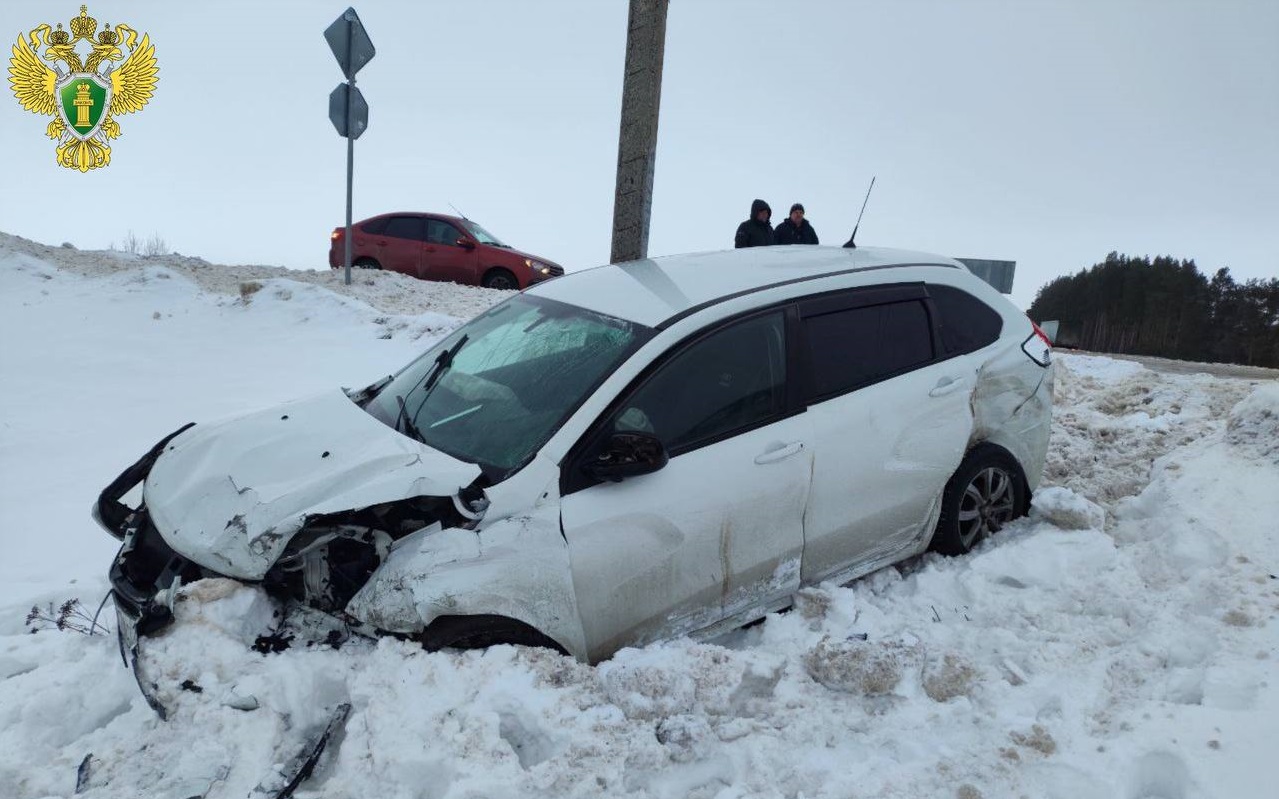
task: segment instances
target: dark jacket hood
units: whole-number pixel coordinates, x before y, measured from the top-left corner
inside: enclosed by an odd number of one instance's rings
[[[751,208],[750,219],[755,220],[758,213],[762,210],[768,211],[769,219],[771,221],[771,207],[766,202],[761,199],[755,199],[752,204]]]

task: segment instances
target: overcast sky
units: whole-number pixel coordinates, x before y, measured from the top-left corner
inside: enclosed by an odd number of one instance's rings
[[[772,204],[775,223],[799,200],[825,244],[846,241],[870,176],[879,176],[858,238],[861,243],[1018,261],[1014,300],[1025,307],[1045,281],[1100,261],[1108,251],[1194,258],[1205,272],[1227,265],[1238,278],[1279,276],[1279,3],[1272,0],[1042,0],[963,2],[670,0],[650,255],[729,247],[755,196]],[[218,262],[325,268],[329,233],[344,214],[345,145],[327,121],[327,96],[342,77],[321,34],[346,2],[129,2],[89,2],[91,16],[151,33],[161,70],[157,96],[141,113],[122,117],[110,167],[85,175],[56,166],[44,119],[23,111],[7,90],[0,104],[0,230],[49,243],[101,248],[133,232],[160,235],[172,249]],[[355,218],[396,210],[448,211],[450,201],[512,245],[579,269],[608,260],[627,0],[471,0],[464,2],[361,0],[355,4],[379,52],[357,79],[371,107],[369,129],[356,144]],[[79,2],[4,0],[0,12],[5,55],[20,33],[77,15]]]

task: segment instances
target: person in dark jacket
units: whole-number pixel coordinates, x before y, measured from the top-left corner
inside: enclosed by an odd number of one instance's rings
[[[751,207],[751,218],[739,225],[735,237],[735,248],[773,245],[775,243],[774,232],[771,225],[771,207],[761,199],[755,199]]]
[[[804,208],[802,204],[796,202],[790,209],[789,217],[781,222],[775,230],[775,243],[779,245],[802,244],[808,244],[815,245],[819,243],[815,230],[804,217]]]

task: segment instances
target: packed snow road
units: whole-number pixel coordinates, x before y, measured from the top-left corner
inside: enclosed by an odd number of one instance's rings
[[[111,637],[50,628],[28,633],[27,611],[79,597],[91,613],[106,591],[104,572],[116,545],[86,513],[98,490],[151,443],[189,420],[228,416],[335,385],[360,385],[402,364],[425,344],[502,294],[451,294],[369,275],[358,299],[312,277],[218,274],[219,267],[62,251],[0,236],[0,380],[0,723],[0,795],[102,797],[242,797],[283,780],[292,753],[343,704],[351,708],[299,797],[627,796],[646,797],[1259,797],[1272,795],[1273,743],[1279,728],[1279,382],[1157,373],[1132,362],[1085,356],[1061,357],[1046,485],[1031,513],[964,558],[927,556],[851,584],[805,590],[794,610],[708,645],[680,641],[627,651],[596,668],[545,651],[500,647],[484,652],[429,654],[395,639],[264,655],[250,649],[271,603],[261,592],[227,580],[188,586],[173,630],[147,647],[148,668],[177,710],[163,723],[145,704]]]

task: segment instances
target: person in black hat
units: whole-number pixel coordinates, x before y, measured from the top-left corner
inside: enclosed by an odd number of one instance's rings
[[[751,218],[740,224],[735,235],[735,248],[740,248],[758,246],[766,246],[774,244],[774,232],[771,226],[771,209],[767,203],[761,199],[757,199],[752,202],[751,213]]]
[[[777,227],[774,234],[776,244],[808,244],[815,245],[819,243],[818,237],[814,229],[804,217],[804,206],[800,203],[796,203],[791,206],[789,217],[781,222]]]

